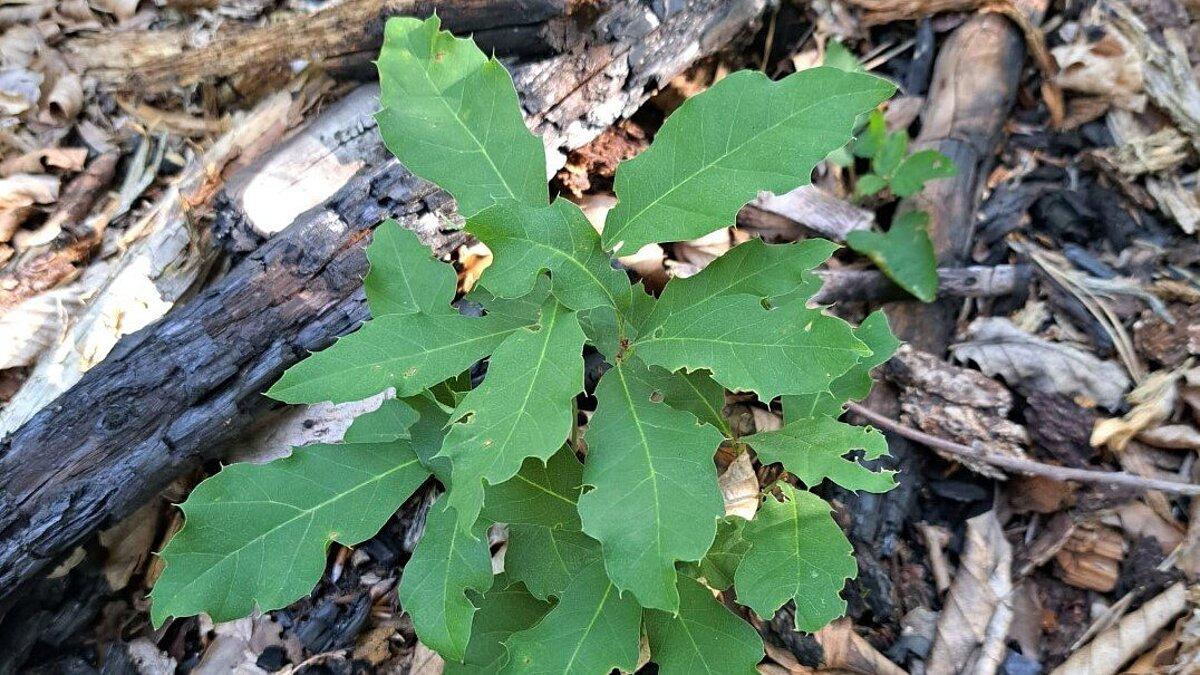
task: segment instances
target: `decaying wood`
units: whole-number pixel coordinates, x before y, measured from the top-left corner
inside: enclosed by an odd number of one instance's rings
[[[193,226],[205,217],[224,176],[256,158],[299,121],[305,109],[310,105],[323,85],[310,81],[293,90],[285,89],[262,100],[253,109],[237,117],[233,129],[216,140],[203,154],[190,158],[179,177],[141,216],[124,230],[120,243],[127,250],[115,259],[91,262],[87,276],[67,286],[88,300],[63,312],[62,323],[66,327],[55,345],[42,354],[25,383],[0,413],[0,437],[12,432],[78,380],[88,369],[106,357],[119,338],[142,328],[163,315],[211,265],[217,255],[205,229]]]
[[[979,266],[939,268],[938,272],[939,280],[938,295],[944,297],[998,297],[1023,293],[1030,277],[1030,268],[1023,265],[1000,265],[995,267]],[[823,286],[813,297],[814,302],[825,304],[848,300],[875,302],[897,300],[907,297],[906,293],[881,273],[874,270],[821,270],[816,273],[823,279]]]
[[[440,217],[450,206],[448,197],[390,160],[363,169],[330,200],[300,216],[291,226],[246,257],[223,278],[155,324],[122,340],[107,358],[85,374],[77,384],[0,443],[0,603],[93,530],[132,511],[180,475],[213,457],[216,448],[272,404],[260,394],[290,365],[358,325],[368,315],[360,285],[367,264],[362,250],[375,224],[392,215],[443,254],[462,240],[462,233],[442,230]],[[672,5],[663,16],[639,2],[623,2],[597,19],[591,39],[579,50],[518,70],[515,78],[532,122],[554,148],[576,147],[640,104],[661,83],[740,34],[762,14],[766,0],[696,0],[681,7]]]
[[[140,92],[164,91],[173,86],[185,86],[216,77],[290,73],[293,63],[304,60],[327,65],[335,63],[342,67],[370,62],[382,44],[384,19],[397,15],[428,16],[436,9],[446,28],[461,33],[476,31],[475,39],[487,48],[500,47],[504,53],[541,51],[545,54],[550,20],[568,16],[571,0],[442,0],[350,0],[310,14],[299,14],[277,23],[254,29],[225,29],[203,46],[189,50],[189,37],[185,29],[172,31],[148,30],[78,37],[66,43],[65,49],[76,65],[104,85]]]

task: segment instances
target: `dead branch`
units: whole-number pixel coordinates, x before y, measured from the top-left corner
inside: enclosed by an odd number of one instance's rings
[[[851,404],[847,409],[885,430],[890,431],[910,440],[951,455],[978,460],[1013,472],[1047,477],[1059,481],[1070,481],[1122,486],[1145,490],[1157,490],[1186,495],[1200,495],[1200,484],[1169,480],[1148,478],[1124,472],[1097,471],[1046,464],[1030,460],[990,453],[984,448],[976,448],[933,436],[893,420],[859,404]]]

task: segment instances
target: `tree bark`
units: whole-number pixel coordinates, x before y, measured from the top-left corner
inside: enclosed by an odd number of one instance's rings
[[[440,226],[452,205],[447,195],[409,173],[392,159],[362,168],[334,197],[299,216],[294,223],[239,262],[227,275],[153,325],[123,339],[104,361],[0,444],[0,606],[26,582],[93,531],[129,513],[181,475],[214,458],[216,449],[273,404],[260,394],[290,365],[354,328],[368,316],[360,285],[367,266],[363,250],[376,223],[394,216],[442,254],[454,248],[465,236]],[[623,1],[599,16],[572,52],[518,69],[515,76],[531,126],[544,135],[551,150],[578,147],[622,116],[633,112],[654,90],[690,64],[743,34],[761,14],[768,0],[696,0],[658,14],[641,2]]]

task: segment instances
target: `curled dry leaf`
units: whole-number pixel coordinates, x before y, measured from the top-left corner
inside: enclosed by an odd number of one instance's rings
[[[1035,391],[1085,397],[1107,408],[1117,408],[1130,381],[1124,369],[1115,362],[1104,361],[1075,347],[1046,340],[1023,331],[1004,317],[986,317],[974,320],[968,329],[968,341],[951,346],[955,359],[975,362],[985,374],[1003,377],[1009,384],[1024,391]]]
[[[758,510],[760,486],[749,453],[742,452],[717,479],[724,501],[726,515],[736,515],[748,521],[753,519]]]
[[[905,671],[889,660],[855,632],[851,621],[845,618],[834,622],[823,628],[815,634],[815,638],[821,646],[824,656],[823,670],[874,675],[905,675]]]
[[[1178,397],[1178,382],[1182,374],[1180,370],[1160,371],[1151,374],[1135,389],[1127,397],[1133,408],[1122,417],[1104,419],[1098,422],[1093,430],[1090,442],[1095,447],[1106,446],[1116,451],[1122,451],[1131,440],[1143,431],[1169,418],[1174,410]]]
[[[1138,440],[1155,447],[1176,450],[1200,450],[1200,431],[1195,426],[1187,424],[1172,424],[1159,426],[1141,431],[1137,436]]]
[[[967,672],[986,674],[997,672],[1005,651],[1005,641],[1012,618],[1012,549],[993,510],[967,520],[966,544],[960,567],[945,601],[938,623],[937,632],[927,668],[928,675],[951,675]]]
[[[1157,596],[1147,601],[1137,610],[1125,616],[1114,626],[1096,636],[1092,641],[1073,653],[1067,660],[1052,671],[1050,675],[1071,675],[1077,673],[1087,673],[1091,675],[1111,675],[1118,672],[1125,663],[1152,645],[1157,633],[1184,611],[1187,605],[1187,592],[1182,583],[1176,583]]]

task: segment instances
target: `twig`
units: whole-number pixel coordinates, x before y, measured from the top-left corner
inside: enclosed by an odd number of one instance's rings
[[[1147,490],[1156,490],[1187,495],[1200,495],[1200,484],[1196,484],[1170,480],[1147,478],[1124,472],[1096,471],[1051,465],[1029,460],[1003,456],[993,456],[978,449],[931,435],[898,422],[858,404],[851,403],[847,409],[880,427],[913,441],[952,455],[968,457],[1018,473],[1044,476],[1055,480],[1117,485]]]

